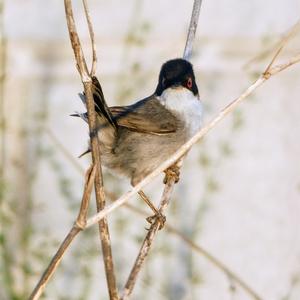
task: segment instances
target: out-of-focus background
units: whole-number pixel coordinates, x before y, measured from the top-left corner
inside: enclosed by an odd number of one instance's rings
[[[68,116],[75,111],[82,111],[83,107],[77,95],[83,89],[75,66],[66,26],[63,1],[17,0],[1,0],[0,4],[1,56],[0,60],[1,166],[1,276],[0,299],[26,299],[77,215],[83,186],[83,172],[89,165],[89,158],[76,158],[87,147],[87,126],[78,119]],[[219,259],[236,273],[264,299],[285,300],[296,300],[300,299],[300,105],[300,66],[297,65],[273,78],[258,90],[234,112],[208,134],[202,142],[193,148],[185,162],[167,214],[167,221]],[[300,0],[246,1],[234,0],[208,1],[204,0],[192,59],[205,109],[205,123],[231,100],[240,94],[262,72],[272,56],[271,51],[282,37],[298,20],[300,13]],[[161,64],[168,59],[182,56],[193,1],[166,0],[162,1],[144,0],[110,1],[94,0],[89,2],[96,35],[99,62],[97,74],[101,81],[109,105],[129,104],[154,92]],[[193,299],[229,300],[234,299],[252,299],[234,281],[175,236],[163,230],[159,234],[131,299]],[[80,235],[68,251],[61,265],[47,288],[43,299],[108,299],[97,230],[96,226]],[[120,208],[112,213],[109,218],[118,286],[123,286],[145,233],[146,220],[125,208]],[[84,42],[86,56],[90,54],[90,47],[81,2],[73,1],[79,31]],[[129,189],[129,183],[124,179],[116,178],[105,171],[105,188],[117,196]],[[156,204],[163,188],[161,176],[145,189]],[[299,33],[279,58],[283,62],[300,50]],[[131,200],[131,204],[150,212],[137,197]],[[93,204],[91,213],[96,212]]]

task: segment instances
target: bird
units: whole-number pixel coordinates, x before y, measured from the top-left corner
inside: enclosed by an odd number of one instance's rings
[[[187,60],[179,58],[169,60],[163,64],[159,73],[158,83],[154,92],[149,96],[132,104],[125,106],[107,106],[100,83],[96,77],[92,76],[92,88],[96,114],[96,133],[99,140],[102,164],[114,173],[125,176],[130,179],[132,186],[137,184],[168,158],[195,134],[201,128],[203,115],[203,106],[201,102],[192,64]],[[87,112],[72,114],[80,117],[87,122],[88,118]],[[157,209],[148,203],[149,199],[144,199],[145,194],[139,193],[142,197],[153,210],[158,213]],[[85,93],[79,94],[84,104],[86,104]],[[179,176],[179,172],[176,166],[170,171]],[[88,150],[82,154],[91,152],[90,145]]]

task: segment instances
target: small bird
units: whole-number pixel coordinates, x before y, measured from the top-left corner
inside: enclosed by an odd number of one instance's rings
[[[184,59],[172,59],[163,64],[160,71],[158,82],[155,92],[150,96],[133,104],[126,106],[118,106],[108,107],[104,99],[102,89],[96,77],[92,77],[93,87],[93,94],[97,116],[97,133],[100,144],[102,164],[116,173],[130,178],[133,187],[163,162],[171,156],[174,152],[200,129],[202,121],[203,109],[194,75],[192,64]],[[74,116],[79,116],[87,121],[87,113],[78,113]],[[85,104],[85,94],[80,94],[81,99]],[[89,153],[90,149],[84,153]]]

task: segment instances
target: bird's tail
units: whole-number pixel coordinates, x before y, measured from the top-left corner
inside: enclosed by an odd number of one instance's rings
[[[109,151],[113,148],[115,141],[117,129],[117,124],[113,117],[105,100],[101,86],[97,78],[94,75],[92,78],[92,89],[95,108],[97,118],[96,119],[96,132],[98,136],[101,145],[104,151]],[[88,113],[86,112],[82,113],[76,112],[77,113],[70,115],[82,118],[86,122],[88,122]],[[79,96],[85,106],[86,106],[86,98],[85,93],[80,93]],[[82,156],[90,151],[88,150],[81,155]]]

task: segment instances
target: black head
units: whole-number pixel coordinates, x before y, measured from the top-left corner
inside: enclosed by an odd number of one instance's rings
[[[192,64],[187,61],[183,59],[174,59],[170,60],[163,64],[159,76],[159,81],[156,89],[155,94],[159,96],[163,93],[164,90],[170,87],[181,86],[191,91],[194,95],[198,95],[198,89],[197,85],[195,81],[195,76],[193,70]]]

